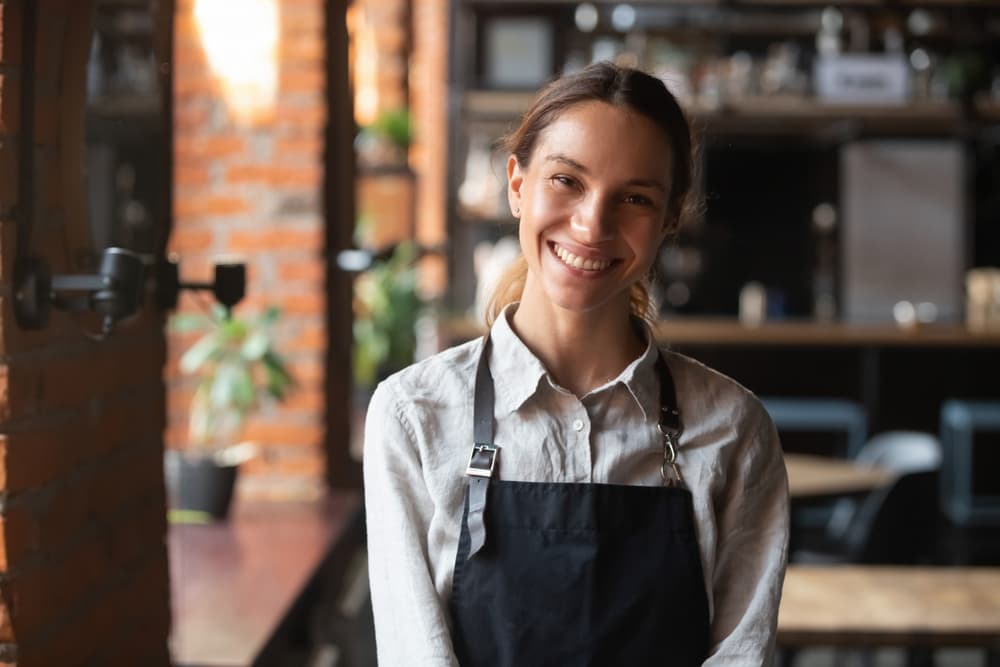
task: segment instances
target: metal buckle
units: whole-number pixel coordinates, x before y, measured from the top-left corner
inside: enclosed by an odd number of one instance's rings
[[[494,445],[475,443],[466,472],[466,475],[487,478],[492,478],[496,463],[499,447]]]
[[[679,468],[676,463],[678,432],[672,429],[663,427],[663,425],[658,425],[658,429],[663,437],[663,459],[660,468],[660,473],[661,479],[666,486],[684,486],[684,481]]]

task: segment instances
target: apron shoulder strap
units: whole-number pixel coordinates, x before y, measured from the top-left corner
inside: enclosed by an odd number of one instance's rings
[[[470,546],[469,559],[485,545],[486,533],[484,518],[489,482],[495,473],[499,448],[493,443],[494,429],[494,386],[489,364],[490,338],[488,333],[484,338],[476,373],[474,395],[473,428],[474,445],[466,473],[469,478],[467,523],[470,537]]]
[[[489,366],[489,357],[491,342],[488,333],[484,338],[480,353],[475,379],[474,398],[474,413],[473,417],[474,439],[476,444],[488,444],[492,445],[494,432],[493,427],[494,403],[494,385]]]
[[[678,437],[682,429],[675,386],[670,370],[665,360],[663,352],[659,350],[656,365],[660,388],[660,411],[659,424],[662,429],[671,431]]]
[[[684,481],[676,461],[678,444],[682,427],[674,382],[661,349],[657,358],[656,366],[660,383],[660,410],[657,428],[663,439],[663,458],[660,468],[661,478],[666,485],[685,487]]]

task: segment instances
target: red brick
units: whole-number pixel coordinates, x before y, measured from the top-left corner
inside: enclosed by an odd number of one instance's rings
[[[166,614],[169,590],[166,586],[166,555],[152,554],[145,562],[137,564],[137,568],[125,582],[107,591],[100,603],[93,605],[60,629],[60,641],[34,642],[28,651],[22,652],[21,657],[24,665],[66,665],[79,663],[82,658],[93,655],[110,643],[117,641],[117,633],[110,639],[108,633],[123,627],[123,619],[139,615],[151,618],[158,618],[162,633],[159,643],[165,643],[167,628],[163,618]],[[106,569],[107,576],[120,578],[122,572]],[[99,585],[107,587],[107,579],[94,581]],[[113,663],[93,662],[86,660],[86,664],[121,664]]]
[[[178,218],[197,217],[231,216],[244,214],[250,211],[250,206],[246,200],[238,197],[232,197],[208,195],[195,197],[184,197],[175,202],[175,214]]]
[[[289,315],[310,315],[321,314],[325,312],[325,294],[316,292],[310,293],[298,293],[289,295],[282,298],[281,303],[282,312]]]
[[[0,520],[0,571],[8,572],[12,567],[16,569],[24,555],[38,547],[37,523],[24,505],[16,505],[5,511]]]
[[[0,489],[7,489],[7,438],[6,434],[0,434]]]
[[[316,284],[322,284],[326,277],[326,267],[321,261],[290,261],[279,264],[279,278],[282,282],[291,281],[303,281]]]
[[[324,371],[321,363],[317,360],[303,361],[294,360],[288,363],[289,370],[294,379],[298,387],[309,386],[318,386],[318,383],[324,381]]]
[[[313,164],[306,166],[275,166],[267,164],[248,164],[232,166],[226,171],[226,180],[231,184],[255,183],[279,186],[292,186],[319,187],[322,177],[322,170],[319,164]]]
[[[9,592],[9,585],[0,585],[0,642],[12,642],[16,641],[16,636],[14,631],[12,618],[13,614],[13,597]],[[0,667],[4,664],[8,663],[0,663]]]
[[[322,412],[326,406],[325,393],[319,389],[310,389],[301,387],[297,387],[282,404],[283,408],[295,411],[310,411],[318,413]]]
[[[174,147],[175,156],[179,161],[191,160],[201,163],[223,157],[241,154],[247,151],[247,145],[244,137],[232,135],[217,135],[215,136],[201,137],[179,136],[175,138]]]
[[[179,103],[174,108],[173,124],[176,132],[183,133],[203,129],[207,129],[211,120],[211,109],[210,105],[197,98],[192,98],[193,102]]]
[[[284,446],[301,447],[319,446],[322,441],[322,428],[318,426],[291,424],[280,422],[253,420],[246,427],[244,436],[247,440],[259,442],[266,444],[280,444]]]
[[[193,97],[218,97],[221,93],[221,88],[218,81],[205,70],[192,76],[175,77],[173,87],[174,94],[176,99],[181,100]]]
[[[307,128],[318,128],[324,126],[327,116],[326,105],[318,101],[314,104],[296,105],[289,102],[279,103],[275,120],[275,125],[291,125],[300,130]]]
[[[14,135],[20,132],[21,126],[21,83],[19,77],[8,74],[0,73],[0,140],[5,135]]]
[[[0,136],[1,147],[0,148],[0,210],[8,210],[16,204],[18,199],[19,178],[18,159],[18,141],[11,138]]]
[[[275,154],[278,159],[290,156],[305,156],[320,161],[324,150],[324,141],[318,134],[314,136],[290,137],[281,137],[275,140]]]
[[[320,449],[290,450],[281,447],[274,452],[280,452],[280,456],[274,457],[262,456],[255,457],[241,467],[241,473],[245,472],[252,475],[266,474],[279,475],[289,477],[316,477],[322,475],[325,471],[327,460]]]
[[[302,93],[323,92],[326,80],[325,71],[320,67],[311,67],[304,69],[298,69],[291,71],[283,71],[279,80],[279,90],[283,93]]]
[[[233,231],[229,234],[228,247],[231,252],[249,252],[305,249],[310,250],[321,247],[324,236],[324,231],[318,227],[310,229],[295,228],[285,229],[277,227],[268,227],[260,229],[245,231]]]
[[[325,50],[326,46],[320,31],[313,34],[299,36],[294,39],[281,40],[279,50],[279,60],[284,68],[291,63],[297,64],[310,63],[323,63],[325,58]]]
[[[10,414],[9,369],[9,365],[3,362],[0,366],[0,421],[6,421],[10,418]]]
[[[0,5],[0,64],[7,66],[20,66],[22,57],[22,32],[21,28],[23,19],[23,3],[13,3],[7,2]]]
[[[285,7],[289,0],[284,0],[282,5],[280,35],[282,41],[289,39],[296,39],[303,35],[315,34],[322,31],[325,21],[324,10],[322,4],[317,2],[313,5],[301,3],[293,7]]]
[[[285,343],[285,349],[289,352],[321,352],[325,350],[327,342],[326,330],[325,326],[314,325],[312,326],[305,326],[299,334]]]
[[[173,181],[175,185],[205,187],[211,183],[211,175],[209,170],[206,166],[198,165],[187,164],[174,166],[174,177]]]

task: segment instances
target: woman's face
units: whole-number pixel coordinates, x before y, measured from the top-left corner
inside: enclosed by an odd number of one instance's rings
[[[508,195],[511,208],[520,219],[519,238],[529,269],[524,298],[542,296],[559,308],[584,312],[608,306],[628,312],[629,288],[646,275],[667,232],[667,203],[671,185],[669,147],[664,133],[646,116],[594,100],[570,107],[540,134],[528,166],[520,165],[512,155],[508,162]]]

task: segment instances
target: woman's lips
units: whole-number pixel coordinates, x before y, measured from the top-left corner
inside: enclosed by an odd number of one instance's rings
[[[564,264],[572,268],[583,271],[595,273],[599,273],[609,268],[617,260],[606,258],[581,257],[555,242],[550,242],[550,247],[557,258]]]

